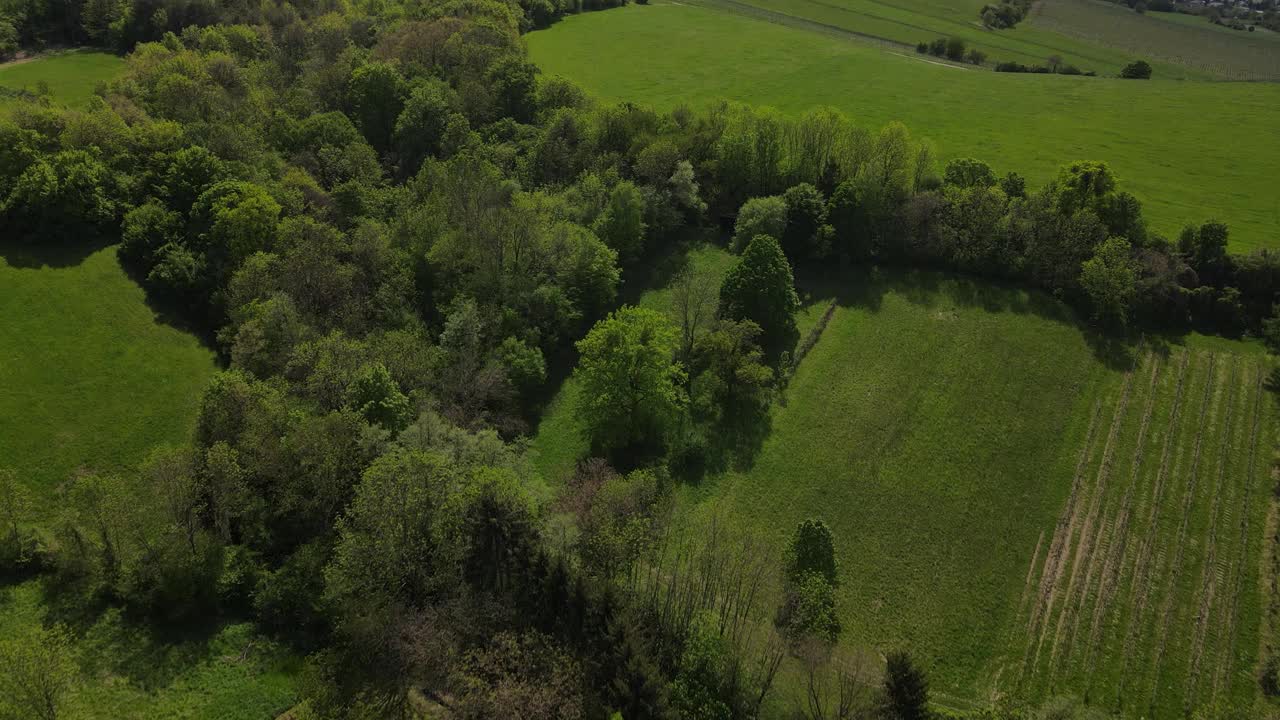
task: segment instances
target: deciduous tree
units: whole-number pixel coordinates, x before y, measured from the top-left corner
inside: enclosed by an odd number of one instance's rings
[[[794,315],[799,306],[791,268],[777,240],[767,235],[759,235],[750,241],[742,255],[726,275],[720,291],[720,315],[731,320],[751,320],[762,328],[761,344],[768,358],[775,361],[782,353],[792,349],[799,335]]]
[[[581,382],[578,409],[593,447],[602,453],[615,455],[632,449],[641,456],[660,452],[677,424],[685,403],[683,390],[684,370],[673,358],[678,345],[676,331],[665,316],[651,310],[627,306],[598,323],[577,346],[581,356],[574,375]],[[639,458],[634,454],[626,459],[632,463]]]

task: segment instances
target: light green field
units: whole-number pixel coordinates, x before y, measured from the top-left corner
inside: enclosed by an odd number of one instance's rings
[[[143,290],[124,274],[112,247],[99,250],[80,261],[73,257],[23,258],[21,249],[0,244],[0,348],[0,466],[10,467],[30,487],[44,515],[53,510],[55,489],[79,470],[109,471],[129,468],[142,460],[155,445],[183,443],[190,434],[202,390],[215,369],[213,353],[191,335],[159,322],[144,300]]]
[[[1174,14],[1164,14],[1197,20],[1195,24],[1168,21],[1149,14],[1141,15],[1117,4],[1100,0],[1046,0],[1035,5],[1025,24],[1029,27],[1056,32],[1080,41],[1122,50],[1134,56],[1193,69],[1215,77],[1233,80],[1280,80],[1280,45],[1274,37],[1237,31],[1211,24],[1206,19]],[[1167,68],[1156,68],[1156,73],[1161,74]]]
[[[1156,12],[1148,11],[1146,15],[1167,22],[1199,28],[1203,26],[1216,33],[1229,35],[1233,37],[1243,37],[1246,33],[1227,27],[1211,23],[1203,16],[1172,12]],[[1272,42],[1280,41],[1280,34],[1257,25],[1254,32],[1246,35],[1250,39],[1257,39]]]
[[[105,718],[131,720],[271,720],[294,703],[300,662],[296,657],[254,633],[251,624],[227,624],[208,635],[179,638],[160,638],[153,630],[127,622],[118,611],[109,611],[78,631],[71,650],[78,673],[59,717],[74,720]],[[50,620],[37,580],[0,588],[0,637],[19,637],[27,628]]]
[[[107,53],[87,51],[72,51],[46,56],[27,62],[0,64],[0,86],[12,89],[25,89],[35,93],[42,82],[46,84],[54,101],[76,108],[85,106],[99,84],[113,79],[124,70],[124,62],[120,57]]]
[[[1272,398],[1260,384],[1268,361],[1256,346],[1191,336],[1174,343],[1117,350],[1084,335],[1068,309],[1044,296],[942,274],[897,272],[848,276],[831,290],[807,292],[801,332],[806,332],[834,298],[836,313],[788,386],[786,405],[774,406],[771,432],[749,470],[712,477],[678,491],[681,518],[717,515],[781,547],[798,521],[815,516],[831,525],[842,565],[839,609],[851,650],[908,648],[926,664],[939,703],[964,709],[998,691],[1036,699],[1067,691],[1130,717],[1180,717],[1184,707],[1253,708],[1262,598],[1258,575],[1274,424]],[[553,482],[563,478],[586,449],[572,414],[574,383],[570,380],[543,420],[532,446],[540,468]],[[723,251],[704,247],[691,260],[704,267],[724,268]],[[665,309],[664,293],[652,292],[643,304]],[[782,695],[794,692],[795,675],[786,672]],[[1171,432],[1177,443],[1166,459],[1161,450]],[[1210,361],[1216,368],[1205,404]],[[1200,463],[1192,463],[1201,428]]]
[[[1269,141],[1280,118],[1280,85],[1020,75],[961,69],[885,52],[870,45],[702,7],[662,4],[577,15],[527,37],[531,55],[546,73],[567,76],[598,96],[670,108],[683,104],[698,106],[722,97],[797,113],[821,105],[835,106],[866,127],[875,128],[900,119],[916,134],[934,140],[943,159],[966,155],[986,160],[1001,172],[1015,170],[1037,185],[1051,179],[1062,164],[1079,159],[1105,160],[1114,168],[1125,188],[1140,197],[1154,229],[1174,237],[1183,224],[1216,217],[1230,224],[1233,251],[1279,246],[1280,206],[1280,144]]]
[[[940,37],[958,37],[987,54],[989,63],[1015,61],[1025,64],[1044,64],[1049,56],[1057,55],[1067,63],[1105,75],[1114,75],[1134,57],[1125,46],[1099,43],[1088,37],[1082,38],[1059,33],[1024,22],[1016,28],[996,31],[982,27],[978,14],[985,3],[966,0],[803,0],[694,0],[699,4],[730,11],[750,14],[750,8],[760,8],[782,15],[771,19],[784,24],[793,23],[792,18],[815,22],[833,29],[873,36],[901,44],[903,50],[913,53],[917,43]],[[1155,67],[1160,77],[1186,79],[1218,77],[1210,69],[1192,65],[1167,64],[1156,58]]]

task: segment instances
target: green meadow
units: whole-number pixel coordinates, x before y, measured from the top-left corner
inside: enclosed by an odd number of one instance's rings
[[[69,51],[39,57],[33,60],[0,64],[0,87],[17,90],[36,92],[43,86],[47,88],[53,101],[75,108],[86,106],[99,84],[112,80],[124,70],[124,59],[112,54],[92,51]]]
[[[832,528],[842,569],[838,600],[847,651],[908,649],[925,663],[939,704],[961,708],[1003,692],[1037,699],[1068,691],[1131,716],[1166,717],[1188,708],[1251,708],[1256,699],[1252,674],[1262,633],[1258,569],[1267,476],[1274,432],[1272,397],[1262,389],[1268,362],[1257,346],[1195,336],[1119,348],[1088,334],[1067,307],[1041,294],[935,272],[858,271],[822,282],[803,281],[802,334],[834,302],[834,313],[772,412],[771,432],[748,467],[709,477],[677,493],[678,515],[690,523],[709,516],[723,518],[780,548],[798,521],[819,517]],[[569,379],[545,416],[532,444],[535,461],[553,483],[563,479],[587,450],[572,410],[577,385]],[[729,263],[725,251],[705,245],[690,254],[690,264],[722,272]],[[667,292],[647,292],[640,305],[669,310]],[[798,674],[787,672],[783,697],[797,691]]]
[[[1051,179],[1062,164],[1079,159],[1101,159],[1111,164],[1125,187],[1140,197],[1154,230],[1174,236],[1183,224],[1216,217],[1230,224],[1233,251],[1277,246],[1276,226],[1280,226],[1280,196],[1273,178],[1280,177],[1280,144],[1271,141],[1280,106],[1280,86],[1268,83],[1183,82],[1157,78],[1146,82],[1103,78],[1007,74],[938,64],[883,50],[865,43],[716,10],[682,4],[658,4],[569,17],[551,28],[527,36],[531,56],[547,74],[567,76],[601,98],[649,103],[661,108],[708,103],[720,98],[771,106],[792,114],[823,105],[835,107],[870,129],[898,120],[936,144],[941,158],[976,156],[1003,171],[1021,172],[1035,185]]]
[[[898,44],[898,49],[913,53],[917,43],[940,37],[959,37],[988,55],[988,63],[1015,61],[1025,64],[1044,64],[1048,56],[1057,55],[1067,63],[1102,74],[1113,75],[1134,57],[1123,47],[1096,42],[1095,38],[1071,36],[1025,21],[1015,28],[996,31],[983,27],[979,18],[981,7],[987,3],[950,0],[902,0],[890,3],[873,0],[699,0],[695,4],[751,15],[753,7],[777,14],[770,19],[785,24],[798,20],[817,23],[826,28],[875,37]],[[1155,59],[1160,77],[1184,79],[1217,77],[1209,69]],[[1108,14],[1104,7],[1096,14],[1100,17]],[[1042,2],[1032,12],[1041,12]],[[1053,0],[1066,3],[1074,0]]]

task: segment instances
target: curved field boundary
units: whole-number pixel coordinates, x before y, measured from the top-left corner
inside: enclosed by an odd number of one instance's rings
[[[820,33],[854,42],[869,44],[901,55],[933,64],[960,69],[975,69],[972,65],[958,63],[935,57],[923,58],[918,56],[914,45],[890,40],[886,38],[759,7],[735,0],[682,0],[682,4],[706,7],[798,29]],[[922,28],[916,28],[932,37],[938,33]],[[870,16],[890,22],[901,23],[876,16]]]

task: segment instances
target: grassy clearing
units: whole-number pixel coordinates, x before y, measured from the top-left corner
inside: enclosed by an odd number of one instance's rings
[[[131,624],[116,611],[107,612],[85,627],[76,628],[72,651],[80,674],[69,695],[64,715],[68,718],[118,718],[122,720],[182,719],[191,720],[270,719],[294,703],[299,659],[255,634],[249,624],[228,624],[204,634],[178,638],[159,638],[153,630]],[[0,637],[18,635],[27,627],[50,620],[38,581],[0,588]]]
[[[714,514],[781,547],[797,521],[818,516],[832,526],[842,564],[840,609],[851,651],[907,647],[929,666],[932,685],[950,706],[1004,692],[1038,698],[1069,691],[1127,716],[1167,717],[1198,709],[1245,716],[1258,701],[1252,670],[1257,659],[1263,594],[1259,574],[1269,462],[1275,429],[1273,399],[1262,384],[1271,362],[1250,345],[1188,335],[1177,343],[1150,341],[1127,357],[1101,357],[1065,308],[1039,295],[938,273],[869,273],[834,284],[807,281],[802,333],[836,300],[833,318],[789,385],[787,403],[773,410],[772,431],[750,469],[709,478],[678,491],[679,514],[689,523]],[[540,464],[553,480],[564,476],[586,451],[572,413],[572,380],[546,415],[532,444]],[[722,268],[727,253],[707,246],[693,254],[694,262]],[[802,678],[792,669],[784,671],[781,692],[788,699]],[[656,290],[642,299],[649,307],[666,308],[666,293]]]
[[[125,275],[111,246],[82,258],[22,256],[17,248],[0,248],[0,352],[0,463],[13,469],[27,483],[45,513],[51,512],[55,489],[80,468],[105,471],[131,468],[157,444],[184,442],[191,430],[201,391],[215,369],[213,354],[194,337],[160,322],[144,300],[143,290]]]
[[[1026,585],[1027,569],[1044,527],[1050,527],[1069,490],[1075,449],[1084,435],[1097,395],[1116,385],[1117,375],[1102,365],[1061,308],[1022,292],[923,273],[862,279],[862,299],[843,298],[822,337],[790,383],[788,405],[775,411],[772,432],[751,471],[713,480],[691,494],[700,503],[716,506],[780,545],[794,525],[806,517],[822,517],[833,529],[842,563],[841,610],[849,641],[882,649],[907,646],[930,666],[932,684],[947,695],[981,698],[993,655],[1001,648]]]
[[[871,129],[899,119],[937,144],[942,159],[968,155],[986,160],[1000,171],[1016,170],[1038,185],[1053,177],[1062,164],[1077,159],[1107,160],[1126,187],[1142,199],[1153,229],[1173,237],[1183,224],[1217,216],[1230,224],[1233,251],[1275,246],[1280,204],[1272,180],[1280,174],[1280,144],[1264,141],[1272,135],[1280,102],[1280,85],[1188,82],[1004,74],[936,65],[821,34],[700,7],[662,3],[570,17],[550,29],[526,36],[532,57],[547,73],[567,76],[603,98],[650,103],[661,108],[702,104],[721,98],[773,106],[791,114],[830,104]],[[1225,127],[1238,142],[1222,140]]]
[[[1027,20],[1028,27],[1050,31],[1094,45],[1117,49],[1131,55],[1197,70],[1213,77],[1234,80],[1280,80],[1280,44],[1272,37],[1260,36],[1256,33],[1244,33],[1213,25],[1202,17],[1197,24],[1174,22],[1135,13],[1126,7],[1101,0],[1046,0],[1035,5]]]
[[[113,79],[124,70],[124,61],[118,56],[106,53],[89,51],[73,51],[47,55],[27,62],[0,64],[0,87],[36,92],[42,83],[47,86],[54,101],[75,108],[84,107],[89,101],[98,85]],[[0,99],[0,108],[5,102]]]

